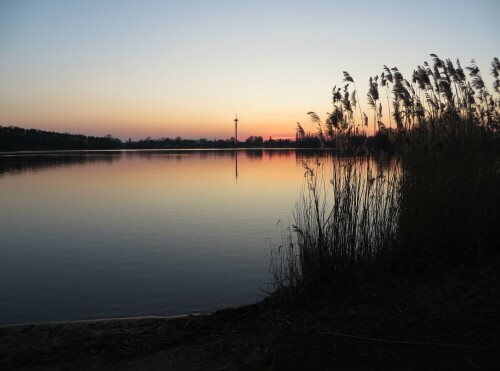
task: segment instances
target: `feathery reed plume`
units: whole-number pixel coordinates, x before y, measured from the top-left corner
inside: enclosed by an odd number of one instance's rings
[[[390,106],[389,93],[389,83],[392,84],[392,75],[390,71],[387,66],[383,65],[383,71],[381,74],[380,86],[385,87],[386,93],[387,104],[389,117],[389,127],[392,128],[392,123]]]
[[[317,125],[317,134],[320,141],[320,144],[323,149],[324,145],[324,138],[323,131],[322,122],[318,115],[314,112],[313,113],[312,111],[307,113],[309,116],[312,123]]]
[[[354,80],[353,79],[348,72],[344,71],[343,72],[344,77],[343,82],[350,82],[354,83]]]
[[[376,123],[381,119],[377,117],[377,102],[379,98],[378,87],[378,76],[373,77],[375,78],[370,77],[369,80],[369,90],[367,94],[367,98],[369,106],[374,110],[374,135],[376,132]]]
[[[470,75],[472,79],[472,83],[471,83],[474,89],[480,90],[484,88],[485,87],[484,82],[481,76],[479,68],[476,64],[475,60],[473,58],[471,61],[471,65],[465,68],[469,71],[469,75]]]
[[[300,141],[304,139],[305,137],[305,132],[303,128],[302,127],[299,122],[297,122],[296,135],[296,141]]]
[[[492,62],[491,65],[491,74],[494,78],[493,90],[497,93],[500,94],[500,63],[499,59],[495,57]]]
[[[356,111],[356,104],[357,102],[359,106],[361,122],[363,122],[362,112],[361,107],[359,101],[359,97],[358,97],[356,92],[357,90],[356,85],[353,78],[350,76],[348,72],[344,71],[343,72],[344,77],[343,82],[353,83],[354,87],[354,91],[352,95],[353,100],[352,98],[354,108]],[[348,85],[346,85],[345,88],[346,90]],[[351,125],[354,126],[354,122]],[[350,128],[352,131],[352,127]]]

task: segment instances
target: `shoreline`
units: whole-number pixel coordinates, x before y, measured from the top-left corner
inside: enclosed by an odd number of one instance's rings
[[[493,257],[474,269],[454,268],[434,277],[402,279],[387,283],[386,287],[370,285],[355,293],[343,303],[328,303],[312,306],[303,303],[281,302],[270,296],[257,303],[235,308],[226,308],[213,313],[175,316],[133,317],[39,324],[0,326],[0,368],[7,370],[156,370],[160,369],[171,370],[258,370],[262,369],[289,370],[339,368],[350,369],[492,369],[500,365],[500,320],[498,313],[500,306],[500,257]]]
[[[209,368],[218,369],[215,364],[220,361],[218,357],[207,359],[205,351],[193,353],[192,344],[209,348],[208,353],[213,348],[222,334],[229,334],[234,344],[240,336],[240,330],[235,332],[234,328],[244,326],[247,333],[251,329],[234,321],[238,316],[245,317],[261,306],[257,303],[242,307],[225,309],[212,313],[199,313],[171,316],[155,316],[108,318],[103,319],[0,326],[0,368],[8,370],[27,369],[45,370],[84,369],[123,369],[134,363],[132,369],[145,370],[152,361],[155,365],[152,369],[165,367],[165,352],[169,354],[169,369],[199,369],[208,362]],[[175,368],[172,363],[174,354],[177,358]],[[251,321],[255,323],[254,312]],[[186,349],[180,350],[185,345]]]
[[[196,317],[201,316],[205,316],[213,314],[212,312],[198,312],[194,313],[168,316],[141,316],[119,317],[100,318],[92,319],[75,320],[63,321],[55,321],[26,323],[4,324],[0,324],[0,329],[12,327],[31,326],[36,326],[43,325],[41,326],[54,325],[81,324],[91,323],[110,322],[130,321],[151,319],[152,320],[173,320],[182,318],[186,318],[191,316]]]

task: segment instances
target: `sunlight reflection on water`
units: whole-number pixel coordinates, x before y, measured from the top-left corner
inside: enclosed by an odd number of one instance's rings
[[[281,220],[287,225],[303,182],[302,154],[294,151],[241,151],[231,151],[143,151],[42,153],[0,157],[0,323],[11,323],[86,319],[123,316],[166,315],[216,310],[224,306],[235,306],[254,302],[263,296],[269,277],[270,241],[276,245],[281,244],[281,226],[276,223]]]

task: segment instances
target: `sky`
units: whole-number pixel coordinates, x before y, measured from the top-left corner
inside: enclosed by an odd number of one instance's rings
[[[363,104],[366,96],[369,76],[380,74],[383,65],[396,66],[407,77],[434,52],[441,58],[460,59],[463,67],[475,58],[486,82],[492,57],[500,57],[500,0],[382,1],[292,0],[212,1],[206,0],[160,1],[142,0],[0,0],[0,124],[90,135],[112,135],[121,139],[131,139],[170,137],[224,139],[234,135],[234,116],[238,113],[240,141],[251,135],[293,138],[297,121],[307,130],[315,131],[306,113],[314,110],[323,119],[331,109],[331,89],[342,84],[342,71],[348,71],[355,81]]]

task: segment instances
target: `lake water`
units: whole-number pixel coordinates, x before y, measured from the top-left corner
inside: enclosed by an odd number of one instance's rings
[[[0,324],[7,324],[133,316],[170,315],[217,310],[226,307],[252,303],[262,298],[269,281],[270,245],[281,245],[281,229],[287,227],[303,183],[302,153],[291,150],[259,151],[119,151],[30,153],[0,156]]]

